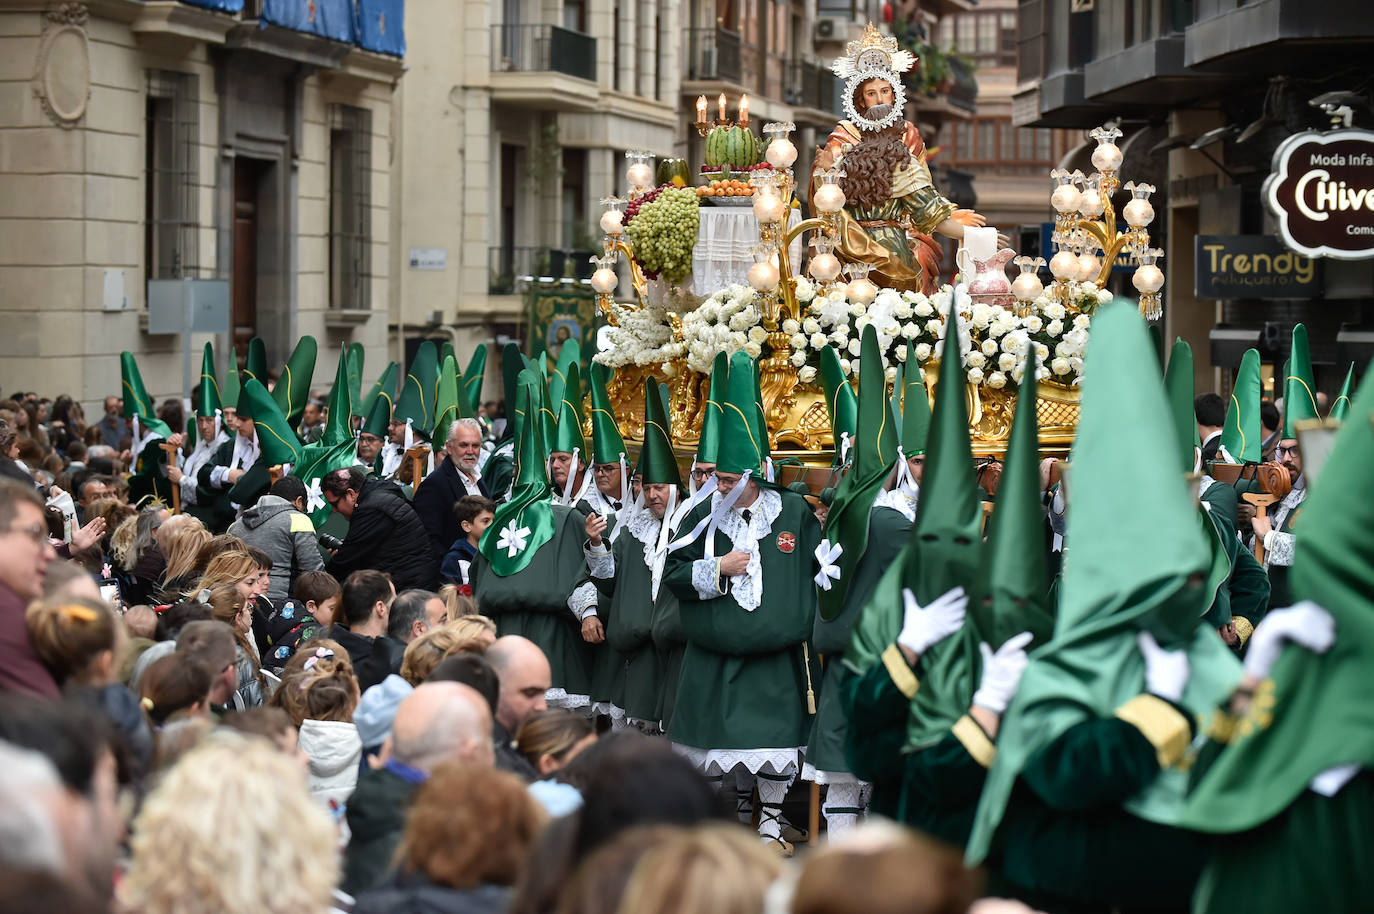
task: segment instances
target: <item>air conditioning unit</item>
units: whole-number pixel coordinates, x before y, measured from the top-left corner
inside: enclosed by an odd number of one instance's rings
[[[816,21],[814,31],[814,39],[819,42],[829,42],[842,41],[847,33],[849,24],[847,20],[832,18],[821,18]]]

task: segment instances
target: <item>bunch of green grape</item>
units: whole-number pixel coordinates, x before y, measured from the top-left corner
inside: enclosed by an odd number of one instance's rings
[[[692,257],[699,226],[699,204],[696,189],[692,187],[678,188],[664,185],[653,200],[643,204],[625,230],[633,246],[635,257],[649,278],[661,276],[670,283],[681,283],[689,274],[692,267]]]

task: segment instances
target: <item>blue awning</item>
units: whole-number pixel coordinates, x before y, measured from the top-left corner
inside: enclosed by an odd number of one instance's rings
[[[263,0],[261,22],[315,35],[350,44],[355,43],[355,14],[352,0]]]
[[[405,55],[404,16],[404,0],[357,0],[358,26],[358,44],[366,50],[401,57]]]

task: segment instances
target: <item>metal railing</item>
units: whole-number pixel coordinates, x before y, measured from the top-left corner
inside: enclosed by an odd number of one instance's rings
[[[737,83],[741,81],[741,38],[739,34],[722,28],[715,27],[689,29],[689,43],[688,78],[694,80],[719,80]]]
[[[491,30],[491,68],[493,72],[557,72],[594,82],[596,78],[596,41],[592,36],[552,25],[492,25]]]
[[[791,60],[787,64],[786,100],[789,104],[827,111],[835,110],[835,76],[830,70],[812,61],[800,60]]]
[[[549,248],[540,246],[496,246],[488,248],[488,266],[489,272],[488,293],[494,295],[507,295],[515,293],[518,278],[547,272],[549,267]]]

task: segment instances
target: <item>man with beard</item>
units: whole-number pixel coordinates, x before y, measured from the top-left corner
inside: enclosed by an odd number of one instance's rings
[[[481,426],[475,419],[465,418],[456,421],[451,425],[445,444],[447,456],[434,472],[425,477],[414,496],[413,505],[429,535],[436,554],[443,556],[453,546],[454,542],[465,535],[453,512],[453,507],[459,499],[467,495],[490,496],[481,480],[478,469],[482,440]]]
[[[847,56],[837,58],[832,69],[846,81],[844,106],[848,119],[841,121],[816,158],[816,169],[828,168],[843,156],[841,186],[848,201],[841,215],[840,259],[873,264],[873,278],[879,285],[929,293],[935,290],[941,251],[931,232],[962,241],[965,227],[985,225],[984,216],[958,207],[935,190],[917,127],[903,119],[905,96],[900,75],[916,63],[910,52],[898,50],[895,38],[883,38],[870,23],[862,39],[849,43]]]
[[[597,514],[588,518],[587,559],[592,579],[605,603],[599,624],[604,627],[606,646],[623,680],[619,701],[629,722],[656,731],[661,720],[665,663],[651,636],[654,619],[661,609],[676,611],[676,599],[668,588],[661,586],[670,534],[666,520],[677,506],[682,487],[679,470],[672,450],[668,419],[654,379],[646,385],[645,439],[637,471],[643,486],[644,509],[635,512],[624,523],[625,534],[610,542],[603,534],[605,523]]]

